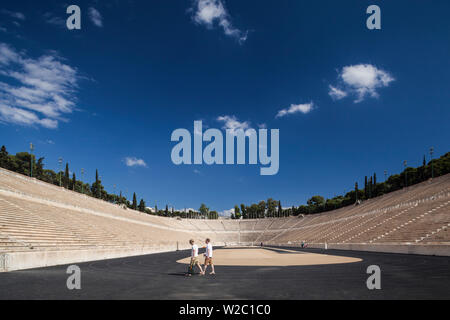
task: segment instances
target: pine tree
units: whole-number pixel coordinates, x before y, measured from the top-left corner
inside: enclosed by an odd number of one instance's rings
[[[280,216],[284,213],[283,212],[281,204],[281,201],[278,201],[278,216]]]
[[[246,208],[245,204],[242,204],[240,205],[241,209],[241,213],[243,217],[243,219],[248,219]]]
[[[37,179],[41,179],[43,178],[44,166],[44,162],[43,164],[44,158],[45,157],[40,157],[36,163],[35,174],[34,174]]]
[[[165,212],[165,216],[168,216],[169,210],[168,209],[168,205],[166,205]]]
[[[9,158],[8,153],[5,146],[3,145],[0,150],[0,167],[7,169],[9,169]]]
[[[238,219],[241,217],[241,213],[238,205],[235,205],[234,208],[234,214],[237,220]]]
[[[206,206],[206,205],[202,203],[199,209],[199,211],[202,217],[206,218],[206,217],[209,212],[209,208],[207,207]]]

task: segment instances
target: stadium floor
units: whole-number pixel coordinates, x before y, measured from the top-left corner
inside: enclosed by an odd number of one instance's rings
[[[330,255],[360,258],[360,262],[344,264],[275,267],[265,266],[216,266],[216,275],[185,277],[186,266],[175,261],[185,258],[190,252],[184,251],[77,264],[81,269],[81,290],[68,290],[66,286],[68,275],[66,271],[68,266],[59,266],[4,273],[0,273],[0,299],[186,299],[257,299],[268,300],[313,299],[450,299],[450,258],[442,257],[330,250],[325,253]],[[366,272],[369,265],[378,265],[381,269],[381,290],[367,290],[366,281],[369,276]],[[313,253],[324,253],[321,249],[306,249],[301,251]]]

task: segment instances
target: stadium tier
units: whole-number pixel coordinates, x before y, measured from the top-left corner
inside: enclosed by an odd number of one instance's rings
[[[8,171],[0,168],[0,271],[19,269],[145,254],[189,248],[188,239],[193,238],[201,244],[207,236],[217,245],[256,245],[260,243],[275,245],[298,245],[303,242],[312,246],[357,244],[362,246],[394,244],[399,245],[440,245],[450,248],[450,174],[364,202],[357,206],[350,206],[326,213],[294,217],[251,220],[209,220],[165,218],[146,214],[90,197]]]

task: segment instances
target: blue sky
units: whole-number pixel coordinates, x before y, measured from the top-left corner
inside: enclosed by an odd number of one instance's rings
[[[435,147],[437,157],[450,150],[450,89],[450,23],[448,17],[450,3],[443,0],[424,6],[422,1],[286,1],[195,0],[189,1],[77,1],[82,13],[82,30],[69,31],[65,26],[67,6],[58,1],[21,1],[2,1],[0,12],[0,144],[5,144],[12,153],[27,150],[30,142],[35,143],[37,156],[45,156],[47,168],[57,169],[57,158],[63,157],[80,178],[81,167],[86,171],[84,180],[92,182],[97,167],[107,189],[112,193],[114,184],[130,197],[134,191],[151,205],[198,208],[203,201],[213,210],[225,211],[240,203],[250,204],[270,197],[281,200],[283,206],[300,205],[313,195],[319,194],[330,197],[351,189],[356,181],[362,184],[365,175],[400,172],[404,159],[411,165],[419,165],[431,146]],[[259,176],[259,166],[175,166],[171,161],[171,132],[178,128],[193,130],[194,120],[202,120],[207,127],[220,129],[233,126],[256,129],[260,126],[280,130],[280,172],[274,176]],[[376,3],[381,7],[382,30],[366,29],[366,7]],[[233,121],[218,121],[220,116]]]

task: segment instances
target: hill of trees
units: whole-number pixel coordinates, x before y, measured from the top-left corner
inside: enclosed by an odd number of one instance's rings
[[[416,168],[408,167],[402,173],[392,175],[383,182],[378,182],[376,173],[364,179],[364,188],[360,189],[357,182],[354,189],[344,195],[340,195],[330,199],[326,199],[319,195],[311,197],[305,205],[283,209],[280,201],[270,198],[266,201],[261,201],[256,204],[235,206],[231,219],[246,219],[294,216],[302,214],[314,214],[333,210],[350,205],[354,205],[358,200],[362,201],[380,196],[427,180],[432,178],[450,173],[450,151],[444,155],[427,163],[424,155],[422,166]],[[177,211],[167,205],[164,210],[158,210],[156,203],[154,209],[148,208],[143,198],[138,202],[137,194],[133,192],[133,198],[130,202],[121,192],[117,195],[109,193],[105,190],[97,169],[95,179],[91,184],[78,180],[75,173],[70,174],[69,163],[66,163],[64,171],[57,172],[44,168],[44,158],[42,157],[36,160],[35,156],[27,152],[20,152],[14,155],[8,153],[6,147],[2,146],[0,150],[0,167],[59,186],[93,197],[129,208],[150,214],[169,217],[218,219],[218,213],[209,209],[205,204],[201,204],[199,211],[189,210]]]

